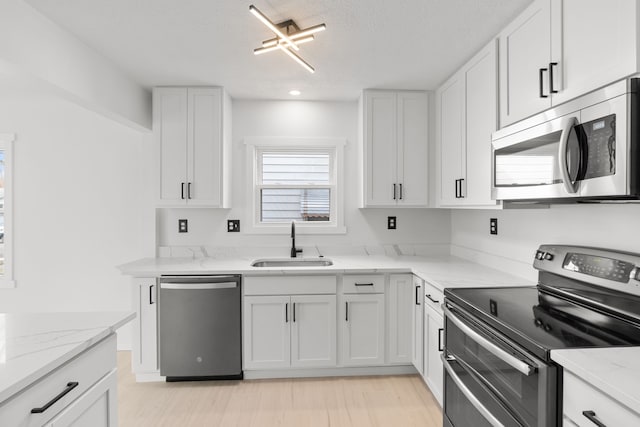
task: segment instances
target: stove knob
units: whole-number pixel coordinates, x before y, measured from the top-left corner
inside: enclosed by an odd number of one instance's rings
[[[545,253],[544,255],[544,259],[549,261],[553,260],[554,257],[553,254],[549,253]]]
[[[543,322],[539,319],[535,319],[535,321],[534,322],[537,327],[540,327],[541,326]]]
[[[548,332],[551,331],[552,327],[550,325],[546,324],[545,326],[544,324],[544,330]]]
[[[541,260],[543,260],[544,256],[545,253],[543,252],[538,250],[537,252],[536,250],[536,256],[535,254],[536,259]]]

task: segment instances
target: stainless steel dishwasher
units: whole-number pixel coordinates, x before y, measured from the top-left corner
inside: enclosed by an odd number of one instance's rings
[[[166,381],[175,381],[221,379],[242,379],[241,350],[241,276],[226,276],[162,276],[159,281],[158,316],[159,356],[160,374],[166,377]]]

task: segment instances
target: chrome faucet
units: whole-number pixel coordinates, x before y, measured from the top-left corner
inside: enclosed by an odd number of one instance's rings
[[[292,241],[291,254],[291,258],[296,258],[298,253],[302,253],[304,251],[301,249],[297,249],[295,245],[295,223],[296,222],[292,221],[291,226],[291,235]]]

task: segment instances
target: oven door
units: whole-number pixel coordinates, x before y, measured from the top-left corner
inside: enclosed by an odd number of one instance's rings
[[[463,427],[467,426],[482,427],[522,427],[522,423],[516,419],[506,406],[502,404],[476,376],[467,370],[451,356],[447,358],[442,356],[444,371],[444,427]]]
[[[555,426],[558,418],[556,399],[557,394],[556,367],[534,357],[499,333],[483,323],[464,310],[447,301],[444,308],[445,316],[445,355],[447,359],[455,359],[456,363],[464,372],[483,384],[486,392],[491,394],[494,399],[502,403],[517,422],[524,426],[539,427]],[[445,401],[445,411],[449,407]]]

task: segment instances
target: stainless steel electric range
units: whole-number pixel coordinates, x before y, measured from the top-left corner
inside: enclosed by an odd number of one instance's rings
[[[561,426],[562,369],[551,360],[550,351],[556,349],[640,345],[640,255],[603,249],[558,245],[542,245],[536,252],[533,266],[540,271],[537,287],[446,289],[444,302],[445,324],[445,348],[442,356],[445,369],[444,382],[444,426],[456,427],[507,426]]]

